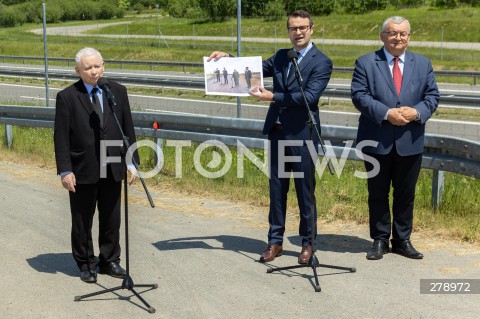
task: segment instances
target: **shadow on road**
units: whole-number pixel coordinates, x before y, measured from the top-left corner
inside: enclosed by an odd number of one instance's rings
[[[71,253],[51,253],[47,254],[42,254],[32,258],[27,259],[28,264],[37,271],[40,272],[55,274],[56,273],[63,273],[69,276],[75,277],[78,276],[78,268],[74,261]]]
[[[184,237],[182,238],[172,239],[153,243],[153,246],[162,251],[167,250],[192,249],[221,249],[239,252],[257,253],[265,248],[265,242],[260,240],[237,236],[223,235],[219,235],[217,236]],[[212,240],[222,244],[216,246]]]
[[[247,253],[260,254],[265,249],[266,241],[238,236],[224,235],[216,236],[185,237],[166,240],[151,244],[161,251],[187,249],[221,249],[233,251],[240,253],[244,252]],[[342,253],[362,253],[367,251],[370,246],[370,241],[352,236],[332,234],[325,234],[317,236],[317,250],[322,251],[328,251]],[[301,247],[301,240],[299,236],[292,236],[287,239],[294,245]],[[298,255],[297,251],[292,251],[286,250],[283,254],[294,256]]]
[[[371,241],[361,238],[354,236],[334,234],[320,234],[317,238],[317,250],[322,251],[327,251],[341,253],[362,253],[366,252],[371,246]]]

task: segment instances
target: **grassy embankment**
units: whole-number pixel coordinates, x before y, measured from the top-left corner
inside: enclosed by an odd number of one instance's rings
[[[480,239],[480,180],[452,173],[445,173],[445,190],[442,208],[433,213],[431,206],[431,187],[432,171],[422,169],[417,188],[415,210],[415,231],[425,230],[441,237],[477,243]],[[164,147],[165,164],[160,174],[146,181],[153,187],[159,184],[176,190],[180,193],[220,198],[243,202],[262,207],[260,213],[268,212],[268,178],[247,158],[244,162],[244,178],[237,178],[237,165],[236,153],[232,149],[233,163],[229,171],[220,178],[212,179],[201,176],[195,168],[193,157],[194,147],[184,148],[181,174],[183,178],[176,178],[175,156],[174,147]],[[323,223],[342,220],[365,224],[368,220],[366,181],[353,176],[354,172],[363,170],[361,162],[347,161],[342,171],[336,171],[336,175],[332,176],[326,170],[317,182],[316,195],[318,203],[319,217]],[[53,137],[52,129],[14,127],[14,137],[13,148],[9,151],[5,146],[4,126],[0,126],[0,160],[21,162],[54,168]],[[152,152],[143,147],[141,155],[142,163],[141,169],[146,172],[154,165]],[[297,216],[296,198],[292,184],[288,202],[290,215]],[[209,170],[207,163],[215,159],[210,148],[202,154],[203,169]],[[263,152],[255,151],[256,156],[263,162]],[[223,157],[221,163],[226,163]]]
[[[96,47],[102,52],[105,58],[112,59],[192,62],[200,62],[202,57],[208,54],[214,49],[228,50],[235,54],[236,44],[233,40],[224,42],[215,39],[220,37],[236,36],[236,19],[231,19],[223,23],[200,23],[190,20],[155,16],[138,18],[132,15],[117,21],[132,21],[128,26],[124,24],[91,30],[91,34],[149,35],[155,38],[146,39],[54,36],[48,36],[48,49],[50,57],[73,57],[79,48],[79,43]],[[480,42],[480,8],[468,8],[445,10],[418,8],[420,9],[390,10],[360,15],[333,15],[325,17],[314,17],[316,43],[334,62],[335,66],[353,66],[355,58],[362,54],[370,52],[379,46],[322,45],[322,39],[378,40],[380,25],[386,17],[396,14],[409,18],[412,26],[412,41],[461,42]],[[27,30],[41,28],[40,24],[10,28],[3,28],[0,32],[0,38],[8,41],[0,41],[0,55],[43,56],[42,36],[30,34]],[[436,69],[479,70],[480,66],[479,51],[415,47],[414,51],[430,57]],[[274,22],[266,22],[262,19],[251,19],[243,18],[242,23],[242,36],[274,38],[286,40],[285,19]],[[270,56],[276,48],[289,46],[283,43],[269,44],[246,42],[242,44],[242,55],[255,55]],[[113,20],[52,24],[47,27],[82,25],[89,24],[95,25]],[[161,36],[186,36],[190,39],[167,39],[168,48]],[[194,36],[210,36],[212,41],[200,41]]]

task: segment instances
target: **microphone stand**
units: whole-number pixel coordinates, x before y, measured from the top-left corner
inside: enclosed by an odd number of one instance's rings
[[[276,267],[267,269],[267,273],[272,273],[276,271],[288,270],[292,269],[309,267],[313,270],[315,282],[315,292],[320,292],[321,288],[319,282],[316,268],[321,267],[334,269],[345,270],[352,272],[356,272],[356,267],[347,267],[323,264],[320,264],[316,256],[315,242],[317,229],[317,219],[315,215],[315,209],[316,201],[314,201],[314,186],[315,170],[314,168],[315,164],[312,157],[310,155],[310,178],[309,180],[310,186],[311,208],[310,206],[311,216],[311,236],[312,254],[306,264],[302,264],[283,267]],[[295,76],[302,94],[305,107],[306,107],[309,118],[306,123],[309,127],[309,137],[313,142],[313,128],[315,128],[315,132],[323,151],[325,157],[327,155],[323,141],[316,125],[317,124],[310,108],[302,86],[302,79],[297,65],[292,60],[292,66],[295,70]],[[334,172],[329,159],[327,162],[331,175],[332,173],[333,176]]]
[[[122,289],[128,289],[146,306],[149,313],[155,313],[156,309],[146,302],[134,288],[136,287],[151,288],[149,290],[158,288],[158,284],[134,284],[134,283],[130,275],[129,266],[129,244],[128,221],[128,185],[126,161],[125,160],[126,152],[131,147],[127,137],[124,133],[121,125],[115,112],[116,108],[116,102],[110,92],[106,93],[104,89],[104,94],[107,94],[108,103],[110,107],[118,127],[122,135],[123,141],[123,147],[121,153],[122,158],[121,163],[125,166],[124,171],[124,201],[125,223],[125,245],[126,267],[126,275],[123,280],[122,285],[117,287],[111,288],[88,294],[77,296],[74,297],[74,301],[79,301],[83,299]],[[140,174],[137,163],[134,157],[131,156],[133,165],[135,166],[139,178],[145,191],[151,207],[155,207],[154,203],[143,179]]]

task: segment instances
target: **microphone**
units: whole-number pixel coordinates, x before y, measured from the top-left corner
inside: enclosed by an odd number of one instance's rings
[[[110,89],[110,87],[107,79],[100,77],[97,81],[97,85],[106,93],[107,97],[108,100],[112,107],[117,105],[115,99],[115,98]]]
[[[303,82],[299,68],[298,63],[298,53],[292,49],[287,52],[288,57],[291,62],[293,67],[294,67],[295,75],[300,82]]]

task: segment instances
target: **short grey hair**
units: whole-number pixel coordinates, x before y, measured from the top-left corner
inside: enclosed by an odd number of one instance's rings
[[[75,57],[75,61],[77,65],[77,66],[81,63],[81,59],[86,56],[90,56],[95,55],[99,56],[102,61],[103,61],[103,59],[100,53],[100,52],[93,48],[87,47],[85,47],[78,51]]]
[[[383,22],[382,28],[382,32],[385,32],[387,27],[390,23],[399,24],[406,22],[408,26],[408,32],[409,34],[411,29],[409,21],[405,18],[400,16],[394,16],[387,19]]]

